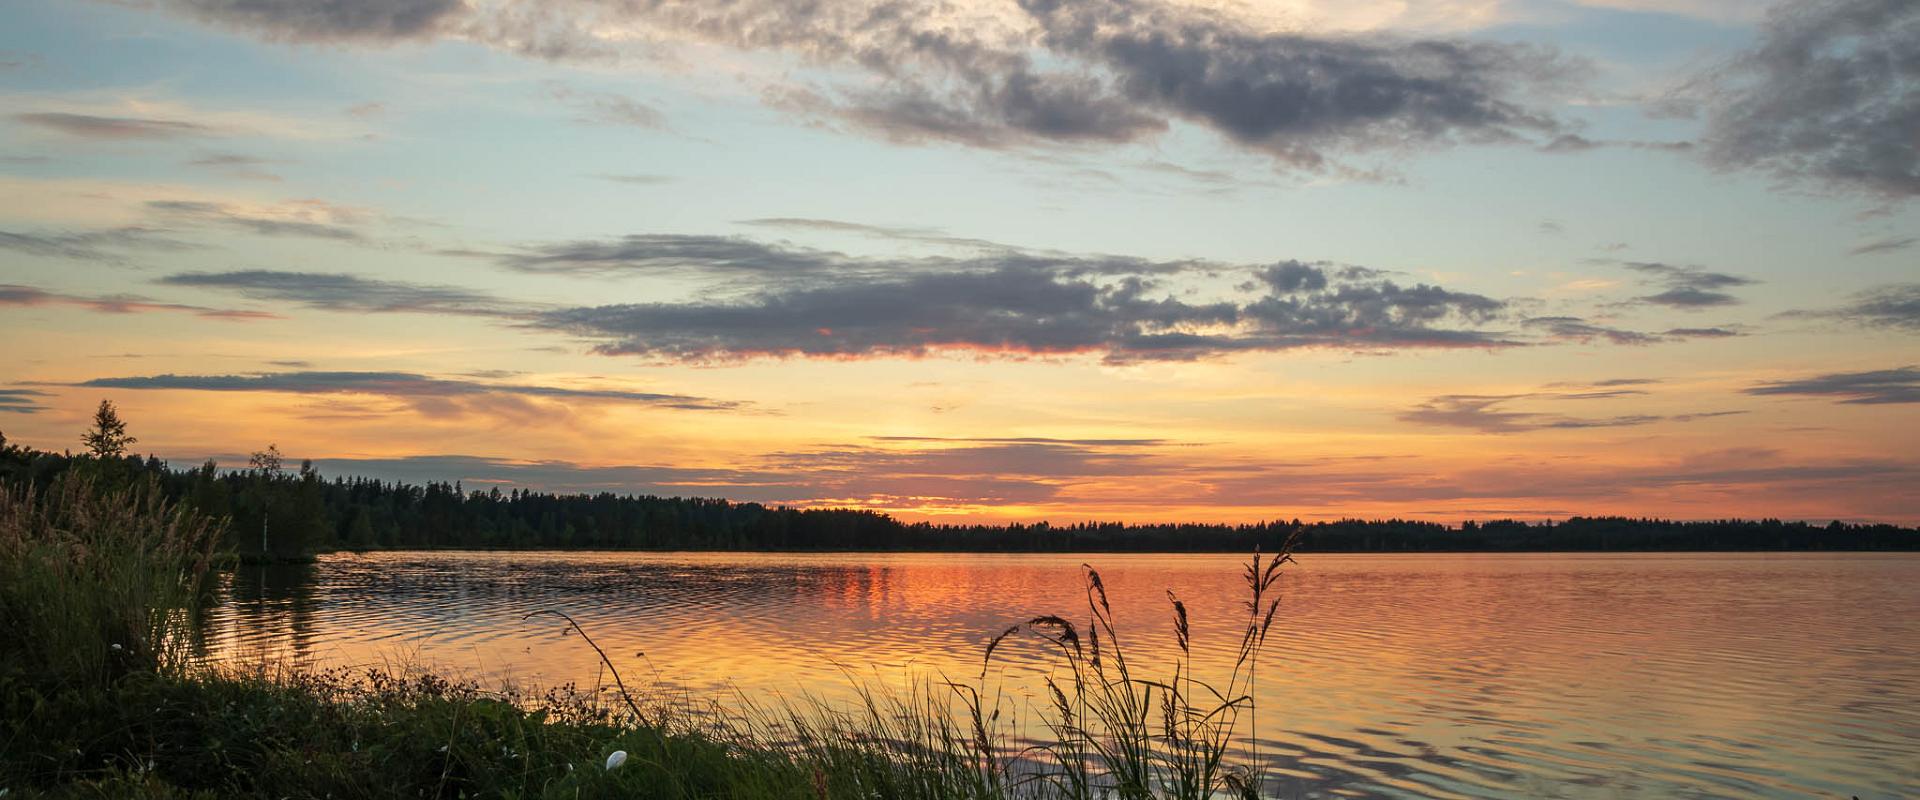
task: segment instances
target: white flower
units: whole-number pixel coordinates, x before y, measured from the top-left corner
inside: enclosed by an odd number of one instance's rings
[[[616,750],[607,757],[605,769],[610,771],[619,767],[627,761],[627,753],[623,750]]]
[[[111,650],[118,652],[124,650],[123,645],[116,643],[110,645]]]

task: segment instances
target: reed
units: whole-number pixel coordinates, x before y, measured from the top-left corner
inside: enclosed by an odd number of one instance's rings
[[[223,523],[169,505],[153,481],[122,487],[105,487],[86,477],[67,477],[41,492],[24,486],[0,491],[0,641],[17,643],[0,667],[16,679],[30,679],[40,684],[103,685],[135,671],[178,673],[193,661],[199,630],[199,615],[208,600],[206,580]]]
[[[552,616],[601,656],[612,686],[492,689],[409,668],[316,671],[211,666],[196,658],[198,615],[220,523],[166,506],[149,487],[114,489],[73,480],[38,495],[18,490],[0,498],[0,628],[18,647],[0,648],[0,786],[10,797],[596,797],[962,800],[1200,800],[1262,793],[1254,686],[1268,632],[1279,622],[1279,577],[1291,554],[1255,555],[1245,569],[1247,595],[1237,657],[1227,675],[1196,675],[1192,623],[1183,599],[1168,593],[1175,656],[1159,675],[1131,657],[1100,572],[1086,566],[1082,612],[1033,616],[989,639],[977,677],[923,679],[900,691],[854,677],[854,703],[805,698],[767,706],[747,698],[687,697],[628,680],[571,615],[542,608],[527,617]],[[1039,672],[996,663],[1014,639],[1031,639],[1050,654]],[[1034,681],[1045,699],[1038,707],[1023,705],[1008,685]]]
[[[1004,630],[987,644],[980,680],[984,686],[995,652],[1010,637],[1028,633],[1049,645],[1063,667],[1064,680],[1041,679],[1052,702],[1045,723],[1053,738],[1040,746],[1049,758],[1027,761],[1028,771],[1008,782],[1014,787],[1047,786],[1046,796],[1080,800],[1092,798],[1203,800],[1226,793],[1258,798],[1265,774],[1258,758],[1258,716],[1254,693],[1260,656],[1279,611],[1281,566],[1292,562],[1290,538],[1281,552],[1267,558],[1256,552],[1243,571],[1247,588],[1246,614],[1235,661],[1226,675],[1207,679],[1194,674],[1191,621],[1184,601],[1167,591],[1176,654],[1166,676],[1140,677],[1128,657],[1101,574],[1083,564],[1088,620],[1083,626],[1057,615],[1039,616]],[[1245,718],[1246,763],[1228,764]],[[973,719],[980,719],[979,703],[972,703]]]

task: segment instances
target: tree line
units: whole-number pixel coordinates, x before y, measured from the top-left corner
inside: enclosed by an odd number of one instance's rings
[[[226,548],[241,555],[287,558],[340,549],[490,548],[509,549],[807,550],[1015,552],[1275,552],[1292,536],[1300,552],[1920,550],[1920,530],[1891,525],[1759,520],[1678,521],[1616,517],[1574,517],[1561,522],[1471,521],[1456,527],[1414,520],[1272,521],[1248,524],[1122,523],[967,525],[907,523],[871,510],[789,508],[720,499],[602,493],[561,494],[520,489],[467,490],[458,482],[403,483],[355,477],[323,478],[308,461],[286,469],[276,446],[254,453],[245,467],[223,468],[211,460],[191,468],[176,468],[156,458],[131,455],[134,439],[110,403],[103,402],[78,454],[42,451],[9,443],[0,434],[0,482],[11,488],[48,485],[68,475],[112,483],[153,480],[175,501],[229,521]]]

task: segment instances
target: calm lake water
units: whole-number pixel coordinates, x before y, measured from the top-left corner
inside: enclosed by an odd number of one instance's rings
[[[1920,554],[1525,555],[1302,555],[1283,583],[1285,601],[1262,664],[1259,694],[1262,746],[1281,797],[1920,797]],[[851,671],[868,682],[899,686],[928,675],[978,677],[984,643],[1007,625],[1042,612],[1086,619],[1081,563],[1095,565],[1108,583],[1130,659],[1165,659],[1174,645],[1166,589],[1189,605],[1199,676],[1225,675],[1243,612],[1239,557],[1204,555],[1008,555],[509,553],[330,555],[311,567],[244,568],[232,575],[213,639],[221,657],[294,659],[318,666],[409,662],[485,681],[592,685],[603,676],[594,652],[553,618],[521,619],[529,611],[551,607],[569,612],[607,649],[629,680],[694,690],[735,689],[762,699],[804,694],[843,699]],[[994,676],[1015,696],[1038,695],[1046,654],[1032,643],[996,655]]]

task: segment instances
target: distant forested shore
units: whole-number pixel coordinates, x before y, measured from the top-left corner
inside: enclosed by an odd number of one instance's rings
[[[75,473],[118,484],[154,480],[169,500],[229,522],[222,548],[246,557],[291,558],[337,550],[406,549],[593,549],[770,551],[1083,552],[1275,552],[1296,533],[1299,552],[1918,551],[1920,530],[1887,524],[1813,523],[1775,520],[1676,521],[1618,517],[1575,517],[1557,522],[1502,519],[1466,522],[1456,527],[1415,520],[1272,521],[1248,524],[1118,523],[971,525],[908,523],[871,510],[787,508],[718,499],[614,494],[559,494],[521,489],[466,490],[457,482],[414,484],[350,477],[323,478],[310,464],[284,469],[275,450],[258,453],[246,468],[224,469],[211,461],[186,470],[124,452],[132,439],[104,403],[86,454],[53,453],[11,444],[0,434],[0,483],[15,491],[24,486],[48,487],[64,474]]]

